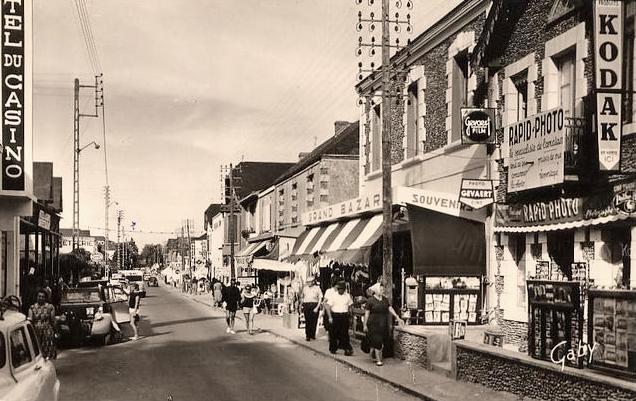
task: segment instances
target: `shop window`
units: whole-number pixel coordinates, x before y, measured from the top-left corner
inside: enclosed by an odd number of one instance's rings
[[[452,78],[452,106],[451,115],[452,119],[451,142],[459,141],[461,138],[461,129],[460,108],[468,106],[468,85],[469,59],[467,51],[463,51],[456,56],[454,58]]]
[[[633,106],[634,84],[634,41],[635,37],[634,22],[634,17],[631,17],[626,20],[625,27],[625,34],[623,44],[623,84],[624,92],[622,117],[624,123],[629,123],[633,122]]]
[[[575,54],[574,52],[570,52],[556,60],[559,81],[558,82],[559,105],[563,107],[565,115],[571,117],[576,117],[576,110],[575,106],[576,98],[575,81],[576,77]]]
[[[408,87],[407,94],[407,122],[406,129],[407,141],[406,158],[412,158],[418,154],[418,145],[419,141],[418,134],[419,126],[418,95],[418,82],[414,82]]]
[[[525,234],[513,234],[509,236],[510,250],[517,267],[517,286],[516,291],[517,297],[517,307],[524,307],[526,304],[526,265],[524,256],[526,251],[526,241]]]
[[[560,230],[560,231],[547,232],[547,247],[548,253],[553,264],[552,269],[553,273],[558,268],[564,276],[571,277],[571,266],[574,261],[574,230]]]

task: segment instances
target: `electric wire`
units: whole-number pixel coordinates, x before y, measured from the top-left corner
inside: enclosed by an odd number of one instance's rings
[[[92,70],[95,75],[97,75],[97,66],[87,34],[87,29],[85,25],[84,19],[81,12],[79,4],[79,0],[74,0],[75,9],[76,9],[81,32],[85,43],[90,65]]]
[[[86,5],[85,0],[80,0],[80,7],[82,10],[84,16],[85,24],[87,27],[87,32],[89,40],[99,73],[101,73],[102,69],[101,62],[95,41],[92,28],[91,22]]]

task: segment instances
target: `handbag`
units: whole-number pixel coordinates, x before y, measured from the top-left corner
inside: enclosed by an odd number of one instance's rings
[[[366,335],[362,338],[361,343],[361,348],[362,352],[367,353],[371,352],[370,351],[370,346],[369,341]]]

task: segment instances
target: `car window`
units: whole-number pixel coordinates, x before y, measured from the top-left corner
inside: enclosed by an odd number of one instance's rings
[[[142,276],[135,275],[126,276],[128,277],[126,278],[130,281],[134,282],[143,281],[143,280]]]
[[[74,289],[66,291],[62,295],[62,302],[98,302],[101,300],[100,293],[98,288],[86,288],[84,289]]]
[[[38,340],[33,327],[31,324],[27,324],[28,331],[31,342],[33,346],[34,353],[36,357],[41,354],[40,353],[40,349]]]
[[[19,327],[11,332],[10,336],[11,358],[11,362],[14,369],[19,367],[32,361],[31,353],[30,352],[24,327]]]
[[[3,368],[6,362],[6,346],[4,334],[0,333],[0,369]]]

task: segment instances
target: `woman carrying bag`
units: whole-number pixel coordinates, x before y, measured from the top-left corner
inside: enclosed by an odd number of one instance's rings
[[[400,325],[405,324],[394,310],[384,295],[385,291],[384,285],[378,282],[367,290],[370,295],[365,306],[364,329],[367,344],[364,344],[364,348],[369,347],[371,355],[377,366],[383,366],[382,355],[383,346],[389,335],[389,320],[392,316],[397,319]]]

